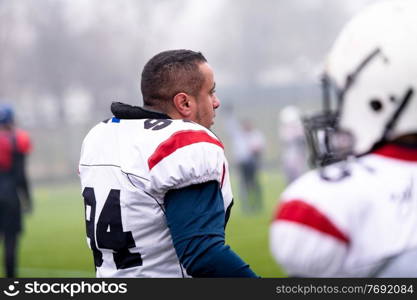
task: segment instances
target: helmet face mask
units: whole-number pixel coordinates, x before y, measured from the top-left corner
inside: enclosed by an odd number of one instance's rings
[[[336,86],[326,74],[322,78],[323,108],[322,112],[303,119],[303,123],[305,131],[306,139],[310,149],[310,163],[312,167],[323,167],[328,165],[345,159],[349,156],[353,154],[353,147],[354,141],[353,137],[350,133],[339,128],[340,111],[342,95],[340,90]]]

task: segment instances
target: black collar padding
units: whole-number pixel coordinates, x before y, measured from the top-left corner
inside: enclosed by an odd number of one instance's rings
[[[141,107],[122,103],[120,102],[113,102],[111,105],[111,111],[117,119],[172,119],[168,115],[159,112],[147,110]]]

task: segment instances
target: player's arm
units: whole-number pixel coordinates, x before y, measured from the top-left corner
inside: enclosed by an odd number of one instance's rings
[[[31,198],[29,186],[25,170],[25,157],[23,154],[19,153],[15,155],[15,173],[18,191],[24,210],[29,211],[30,211],[32,207],[32,203]]]
[[[218,181],[210,181],[205,183],[193,185],[184,188],[167,191],[165,198],[165,203],[167,222],[170,229],[175,249],[180,261],[186,269],[188,274],[194,277],[257,277],[247,264],[225,244],[225,235],[224,231],[225,223],[225,214],[222,194],[219,185]]]

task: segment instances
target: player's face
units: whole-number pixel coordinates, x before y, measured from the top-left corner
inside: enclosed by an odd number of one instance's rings
[[[214,123],[215,114],[215,110],[220,106],[220,102],[215,93],[215,84],[213,71],[207,63],[203,63],[199,65],[200,71],[203,75],[205,79],[201,89],[198,95],[195,100],[196,100],[195,110],[194,110],[192,115],[191,120],[209,129]]]

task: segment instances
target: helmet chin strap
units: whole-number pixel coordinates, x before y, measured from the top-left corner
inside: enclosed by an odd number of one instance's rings
[[[380,146],[388,141],[389,141],[389,137],[391,133],[398,121],[401,114],[407,106],[414,93],[414,91],[412,87],[408,88],[404,97],[402,101],[386,125],[381,139],[372,147],[372,151]]]

